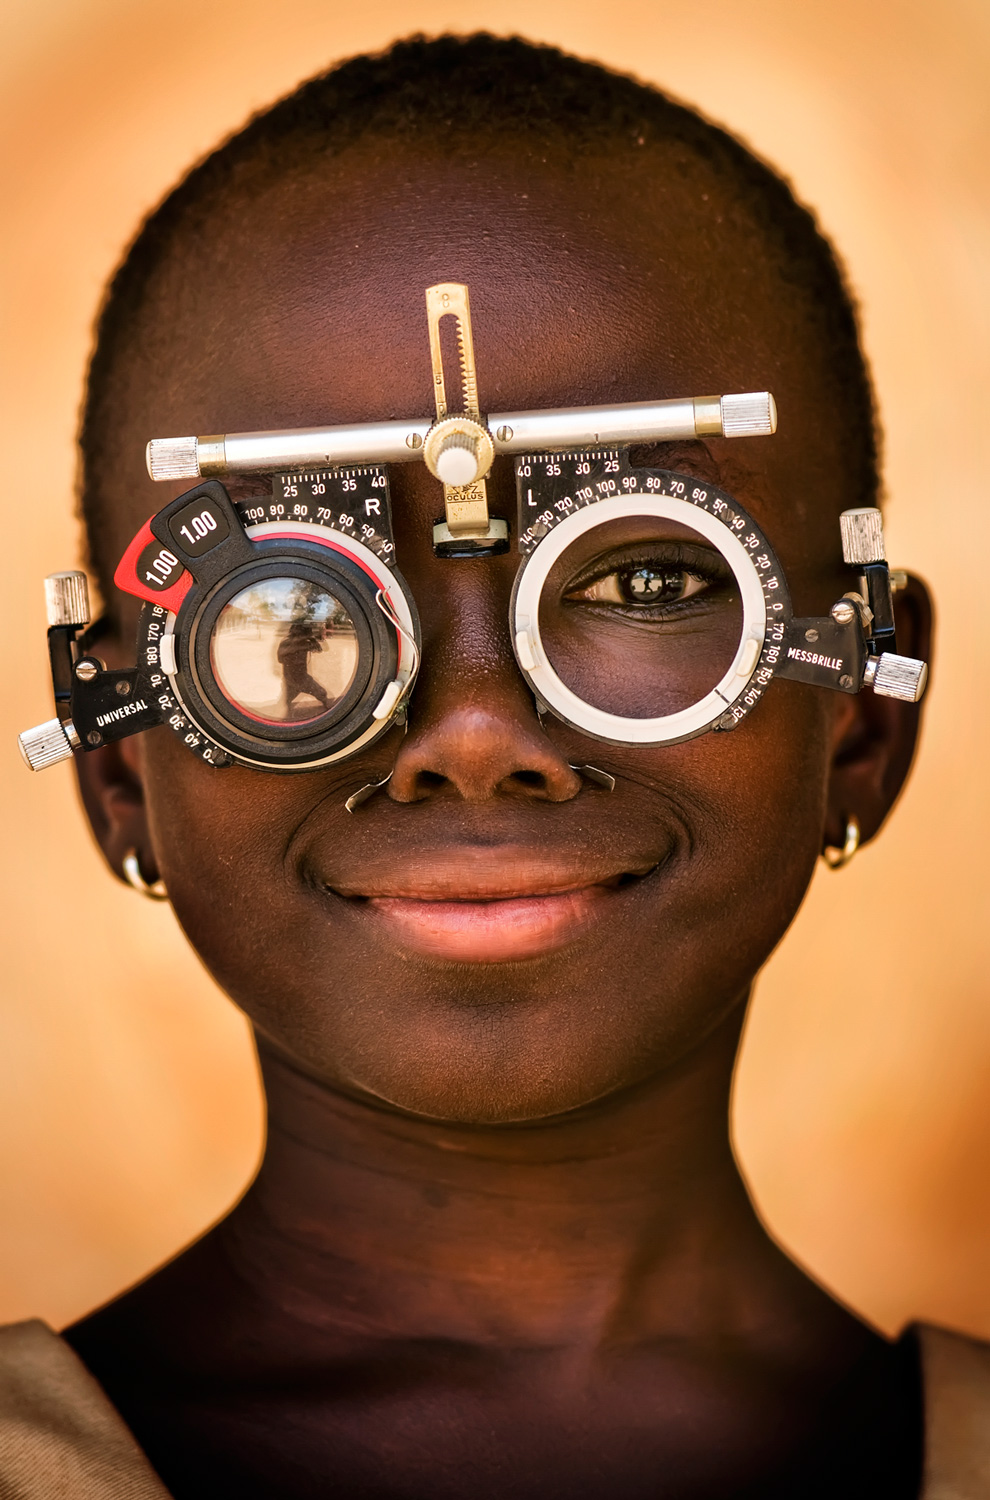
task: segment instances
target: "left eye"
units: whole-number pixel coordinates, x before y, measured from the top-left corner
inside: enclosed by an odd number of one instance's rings
[[[621,568],[567,594],[567,600],[633,606],[642,606],[678,602],[696,595],[710,586],[708,581],[680,568],[645,564]]]

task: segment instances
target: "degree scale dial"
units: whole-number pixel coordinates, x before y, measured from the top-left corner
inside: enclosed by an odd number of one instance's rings
[[[733,729],[756,705],[780,665],[792,612],[784,574],[766,535],[729,495],[709,483],[664,470],[632,467],[626,448],[527,453],[516,460],[518,548],[525,560],[515,583],[512,607],[514,652],[536,698],[569,724],[613,743],[673,743],[713,729]],[[559,527],[578,534],[637,497],[642,497],[644,512],[659,513],[699,531],[730,559],[743,595],[744,619],[738,650],[729,672],[696,708],[675,717],[683,722],[621,718],[579,705],[550,664],[539,631],[539,592],[548,575],[553,544],[546,542]],[[575,519],[587,511],[586,523]]]
[[[344,469],[318,469],[274,475],[272,494],[242,499],[233,505],[247,541],[255,543],[259,562],[269,559],[269,572],[279,571],[271,552],[286,554],[286,570],[294,575],[300,562],[290,554],[297,547],[303,562],[334,557],[374,594],[380,585],[383,601],[364,610],[373,637],[388,636],[377,644],[368,691],[392,705],[400,694],[393,681],[397,667],[400,679],[414,673],[418,650],[413,641],[419,625],[409,614],[408,594],[393,572],[395,549],[391,526],[388,475],[383,465],[367,465]],[[194,753],[213,766],[225,766],[235,759],[265,767],[273,764],[270,753],[253,751],[243,722],[235,756],[222,742],[230,726],[213,732],[213,712],[222,703],[188,642],[190,611],[208,607],[173,549],[157,539],[162,527],[156,523],[156,534],[141,551],[136,546],[129,591],[145,599],[138,632],[139,666],[146,680],[151,698],[166,723]],[[313,759],[277,767],[289,770],[330,763],[384,733],[394,709],[390,706],[389,717],[374,720],[364,732],[349,733],[339,748],[313,741]],[[223,525],[193,545],[205,550]],[[198,505],[196,501],[172,519],[173,526]],[[182,533],[168,539],[185,541],[191,557],[195,552]],[[195,596],[184,604],[191,587]]]
[[[387,563],[394,559],[395,551],[389,516],[389,491],[387,471],[383,466],[361,466],[347,469],[328,469],[275,475],[273,495],[237,501],[237,509],[248,532],[255,525],[280,522],[310,524],[326,527],[356,539]]]

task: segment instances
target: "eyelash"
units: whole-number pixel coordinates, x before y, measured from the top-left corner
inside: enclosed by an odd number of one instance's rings
[[[732,575],[717,556],[706,550],[682,544],[654,545],[631,549],[627,553],[611,554],[591,565],[566,587],[563,603],[613,611],[628,618],[644,621],[665,621],[694,609],[704,602],[713,602],[712,595],[732,584]],[[687,597],[650,606],[646,604],[624,604],[620,602],[574,598],[575,594],[588,589],[613,577],[643,568],[680,573],[706,586],[697,593]]]

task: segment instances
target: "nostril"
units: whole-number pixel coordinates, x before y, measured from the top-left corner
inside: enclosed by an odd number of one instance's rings
[[[451,795],[471,802],[488,800],[499,795],[553,801],[567,801],[580,791],[581,779],[531,718],[526,718],[526,705],[512,701],[503,713],[495,713],[489,704],[456,702],[435,715],[421,714],[399,748],[389,787],[389,796],[396,802],[415,802],[435,796],[443,798]]]
[[[401,773],[397,776],[394,771],[389,781],[387,792],[391,800],[403,803],[419,802],[430,799],[443,790],[456,791],[445,775],[423,768],[413,770],[411,777],[404,777]]]

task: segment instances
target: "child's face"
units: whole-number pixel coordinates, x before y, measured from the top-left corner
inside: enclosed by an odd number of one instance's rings
[[[549,719],[545,734],[512,657],[506,620],[517,556],[470,563],[435,560],[430,539],[443,494],[420,463],[392,469],[397,556],[423,617],[423,662],[405,740],[397,730],[363,755],[316,773],[284,776],[205,766],[164,729],[132,742],[145,789],[151,844],[180,920],[210,970],[268,1038],[316,1075],[440,1119],[527,1120],[574,1109],[641,1080],[699,1042],[738,1001],[796,911],[821,846],[833,750],[859,714],[858,701],[778,681],[738,730],[656,750],[603,746]],[[217,221],[163,280],[147,359],[131,379],[121,443],[120,550],[142,519],[179,489],[141,487],[137,467],[149,436],[429,415],[432,403],[423,288],[441,279],[469,283],[483,408],[513,409],[772,388],[781,410],[777,437],[664,451],[662,462],[722,483],[762,524],[785,564],[798,612],[825,611],[848,584],[837,565],[837,511],[847,502],[840,433],[830,424],[829,393],[802,320],[801,303],[763,259],[746,218],[699,168],[644,170],[642,156],[583,162],[569,171],[500,154],[444,161],[368,146],[329,165],[319,180],[284,184]],[[513,517],[512,469],[499,460],[489,490],[492,513]],[[404,898],[525,896],[501,907],[429,908]],[[395,766],[390,785],[350,816],[344,799]],[[611,796],[569,769],[587,761],[618,777]]]

